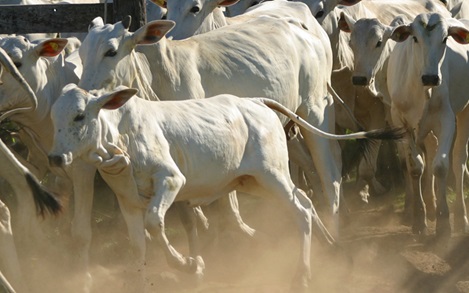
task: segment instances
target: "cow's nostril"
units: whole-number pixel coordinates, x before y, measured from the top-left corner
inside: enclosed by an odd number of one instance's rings
[[[434,86],[439,84],[440,80],[439,76],[437,75],[423,75],[422,77],[422,81],[423,85],[428,86]]]
[[[352,82],[354,85],[358,85],[363,86],[367,85],[367,77],[363,76],[353,76],[352,78]]]
[[[64,161],[62,157],[63,156],[54,155],[52,155],[48,157],[49,159],[49,163],[51,166],[60,167],[62,166]]]

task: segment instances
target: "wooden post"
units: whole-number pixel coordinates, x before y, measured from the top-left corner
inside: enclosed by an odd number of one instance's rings
[[[42,33],[65,32],[87,32],[89,23],[97,16],[104,16],[104,4],[54,4],[56,5],[49,4],[47,5],[22,5],[0,6],[0,34],[11,34]],[[114,23],[112,3],[107,5],[108,15],[108,22]]]
[[[146,9],[145,0],[113,0],[114,14],[114,18],[115,22],[120,21],[126,17],[127,15],[131,15],[132,19],[129,30],[131,31],[135,31],[146,23]]]

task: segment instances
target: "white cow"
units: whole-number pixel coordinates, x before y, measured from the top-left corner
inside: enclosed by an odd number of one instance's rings
[[[278,18],[297,18],[310,30],[317,34],[320,38],[322,33],[317,31],[320,27],[317,22],[308,10],[305,4],[301,3],[290,2],[285,0],[277,1],[266,1],[255,6],[251,9],[243,14],[235,17],[226,17],[220,7],[225,7],[238,2],[238,0],[204,0],[195,2],[187,0],[171,0],[164,1],[167,12],[167,19],[177,22],[175,28],[168,33],[168,37],[178,40],[187,38],[191,36],[203,33],[228,25],[244,23],[250,19],[262,16],[268,16]],[[330,46],[328,39],[324,46]]]
[[[306,119],[311,123],[331,132],[334,126],[333,102],[327,91],[332,63],[330,48],[323,46],[323,40],[327,38],[324,32],[318,37],[295,23],[268,17],[260,17],[241,24],[231,25],[184,40],[169,40],[163,36],[175,25],[170,21],[153,21],[133,33],[127,30],[129,22],[120,22],[114,25],[104,25],[99,17],[94,20],[95,24],[91,29],[79,50],[83,65],[83,73],[79,85],[85,89],[111,88],[117,85],[133,86],[139,89],[142,97],[149,99],[154,95],[166,100],[198,99],[224,93],[235,94],[239,96],[265,96],[280,102]],[[341,184],[341,168],[340,149],[337,142],[329,141],[305,133],[304,137],[321,179],[323,191],[329,197],[333,215],[337,221]],[[300,161],[302,169],[308,172],[313,168]],[[287,38],[291,42],[283,42]]]
[[[382,101],[385,108],[382,114],[380,114],[381,118],[386,116],[385,121],[392,124],[390,114],[391,100],[387,86],[387,72],[389,57],[396,43],[390,38],[393,30],[396,26],[412,21],[403,15],[398,16],[390,25],[383,24],[377,18],[364,18],[356,20],[343,11],[338,24],[343,33],[350,33],[350,46],[353,52],[354,58],[354,63],[352,75],[352,83],[356,86],[364,87],[371,92],[374,98],[378,98]],[[433,185],[433,177],[431,172],[425,172],[425,178],[423,186],[423,194],[426,205],[427,212],[429,219],[434,219],[436,206]],[[432,135],[425,140],[426,148],[426,162],[429,164],[434,156],[435,142]],[[406,171],[406,200],[411,200],[412,194],[410,180],[410,173]],[[405,205],[406,216],[410,216],[412,213],[410,205]],[[405,151],[400,150],[401,157]],[[401,160],[405,165],[405,158]]]
[[[335,242],[318,217],[312,204],[303,191],[297,188],[290,179],[286,139],[282,124],[270,107],[282,113],[316,135],[334,139],[367,138],[371,133],[360,133],[342,136],[330,135],[308,124],[293,112],[271,99],[242,99],[228,94],[200,100],[172,101],[149,101],[137,98],[130,99],[137,91],[123,86],[108,94],[101,91],[87,92],[73,84],[67,86],[52,108],[52,118],[54,122],[54,146],[49,155],[50,163],[59,167],[67,166],[79,157],[101,170],[120,168],[130,168],[129,164],[119,164],[123,157],[129,159],[132,170],[128,175],[135,179],[138,189],[132,188],[120,193],[124,216],[133,219],[134,226],[128,228],[138,232],[141,251],[137,254],[138,262],[143,264],[145,252],[144,226],[159,239],[169,264],[181,270],[203,274],[204,264],[200,254],[185,258],[171,246],[165,234],[164,221],[166,212],[174,202],[183,201],[195,206],[208,204],[234,190],[249,194],[276,198],[292,211],[298,220],[301,242],[299,266],[294,279],[294,287],[306,287],[310,276],[310,254],[311,226],[312,220],[321,231],[321,239],[330,244]],[[133,199],[139,195],[150,200],[145,207],[145,217],[140,213],[142,206]],[[108,182],[113,189],[126,189],[119,181]],[[205,172],[200,172],[202,165]]]
[[[30,171],[22,165],[4,143],[0,139],[0,161],[1,167],[0,172],[0,176],[8,182],[9,182],[16,196],[19,208],[31,201],[36,205],[28,209],[22,208],[19,212],[18,219],[36,215],[36,210],[39,215],[44,215],[46,211],[56,215],[61,209],[61,205],[54,196],[47,192]],[[27,287],[18,258],[18,254],[16,249],[11,226],[11,221],[10,212],[7,206],[0,200],[0,257],[2,264],[0,271],[9,282],[11,286],[19,292],[27,292]],[[24,228],[19,222],[17,227],[21,229]],[[29,212],[31,215],[23,215],[24,212]]]
[[[454,18],[461,19],[465,19],[469,18],[469,2],[467,1],[460,1],[460,2],[456,4],[452,7],[448,4],[447,6],[451,13],[453,17]]]
[[[275,1],[273,0],[240,0],[236,3],[225,7],[225,15],[229,17],[232,17],[240,15],[244,13],[249,9],[251,9],[255,6],[261,3],[268,1]],[[277,1],[284,1],[282,0],[274,0]]]
[[[336,1],[332,0],[324,3],[325,15],[320,19],[322,26],[326,31],[331,41],[334,64],[334,71],[332,75],[332,86],[339,94],[354,112],[357,118],[367,130],[385,125],[384,117],[385,106],[374,98],[368,91],[352,86],[352,74],[354,63],[354,55],[349,45],[350,41],[349,34],[340,32],[339,25],[340,14],[343,10],[354,19],[367,18],[376,18],[385,23],[389,23],[398,15],[404,15],[412,19],[419,13],[444,10],[449,17],[449,13],[444,6],[434,0],[413,0],[409,1],[399,0],[395,1],[383,0],[364,0]],[[360,194],[364,199],[368,197],[368,184],[379,193],[385,191],[384,187],[377,181],[375,174],[379,145],[372,150],[369,160],[361,160],[359,167],[358,188]],[[344,115],[337,111],[336,118],[337,123],[340,127],[354,129],[355,125],[343,120]],[[337,4],[348,5],[334,8]]]
[[[61,206],[54,196],[44,190],[32,173],[21,164],[4,143],[0,139],[0,176],[8,182],[12,188],[18,200],[19,214],[18,219],[27,218],[36,214],[44,215],[46,211],[56,215],[60,210]],[[10,212],[8,208],[4,203],[0,201],[0,259],[2,259],[1,275],[0,284],[4,292],[14,292],[12,288],[16,288],[20,292],[26,292],[27,288],[23,278],[12,233],[11,224]],[[25,103],[16,105],[12,104],[10,109],[5,109],[4,114],[0,116],[0,121],[11,115],[15,115],[21,112],[27,112],[34,111],[38,104],[37,99],[32,90],[11,61],[4,50],[0,48],[0,62],[2,65],[2,69],[10,73],[15,80],[17,89],[21,89],[25,91],[28,99]],[[18,227],[21,229],[26,228],[20,223]],[[31,207],[28,203],[34,203]],[[29,215],[23,215],[23,213],[29,213]]]
[[[464,200],[463,185],[463,177],[467,158],[468,128],[469,118],[467,105],[469,100],[467,93],[469,89],[465,77],[469,74],[468,49],[458,44],[467,44],[469,37],[469,31],[459,22],[454,19],[448,19],[439,14],[419,14],[410,25],[400,25],[392,31],[391,38],[398,42],[390,56],[387,73],[388,79],[387,84],[392,103],[391,113],[394,124],[406,127],[410,133],[408,142],[404,146],[406,150],[407,166],[412,175],[414,203],[414,211],[413,232],[422,233],[426,231],[426,211],[422,200],[421,177],[425,167],[430,168],[435,178],[437,205],[437,235],[444,237],[450,235],[449,211],[446,199],[446,179],[451,165],[456,179],[455,230],[467,232],[469,228]],[[438,143],[435,157],[430,167],[424,165],[423,140],[431,133],[436,136]]]

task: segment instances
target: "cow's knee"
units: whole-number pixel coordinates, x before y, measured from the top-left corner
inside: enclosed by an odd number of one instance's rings
[[[413,178],[419,178],[423,175],[424,169],[424,162],[421,156],[417,156],[417,157],[411,160],[411,164],[409,172]]]
[[[445,178],[448,173],[449,166],[449,162],[448,159],[442,158],[435,158],[432,168],[433,170],[433,174],[437,177],[441,178]]]

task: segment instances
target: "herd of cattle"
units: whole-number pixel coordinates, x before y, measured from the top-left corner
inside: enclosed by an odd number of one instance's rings
[[[376,191],[385,189],[375,177],[380,139],[398,139],[399,158],[404,163],[406,193],[411,203],[413,233],[426,233],[427,219],[436,219],[436,235],[443,240],[452,232],[446,195],[448,176],[452,170],[455,180],[454,231],[469,233],[463,186],[467,170],[469,127],[469,96],[469,45],[469,1],[411,0],[303,0],[294,1],[214,0],[155,0],[147,6],[153,13],[146,25],[133,32],[129,32],[131,17],[113,24],[105,24],[100,16],[91,21],[88,33],[80,39],[60,37],[30,39],[24,36],[1,36],[0,41],[0,112],[0,121],[7,118],[21,126],[18,135],[29,151],[27,159],[15,154],[0,140],[0,175],[9,182],[17,198],[18,226],[32,235],[41,231],[35,218],[38,213],[58,214],[63,207],[39,182],[47,177],[48,188],[73,199],[72,237],[75,243],[76,264],[82,274],[82,291],[92,291],[92,279],[89,270],[94,179],[97,171],[115,194],[127,227],[134,260],[129,269],[140,273],[136,292],[145,290],[144,277],[147,232],[158,240],[170,266],[203,277],[205,265],[197,241],[197,221],[208,222],[200,207],[218,200],[225,211],[219,211],[251,237],[257,233],[240,218],[237,192],[274,198],[290,209],[298,224],[301,244],[297,271],[291,285],[298,290],[307,288],[310,278],[310,250],[313,225],[324,244],[335,245],[340,236],[339,205],[342,199],[342,163],[340,140],[355,139],[379,141],[367,145],[366,158],[361,160],[357,179],[363,200],[367,201],[369,185]],[[0,257],[4,259],[0,281],[7,292],[27,292],[14,244],[8,207],[0,201]],[[189,240],[189,256],[182,255],[170,243],[165,233],[165,214],[173,202],[178,209]],[[329,220],[324,224],[304,191],[296,186],[313,186],[313,182],[320,182],[314,189],[327,196]],[[352,130],[349,134],[333,134],[338,129]],[[38,4],[26,1],[8,4]]]

